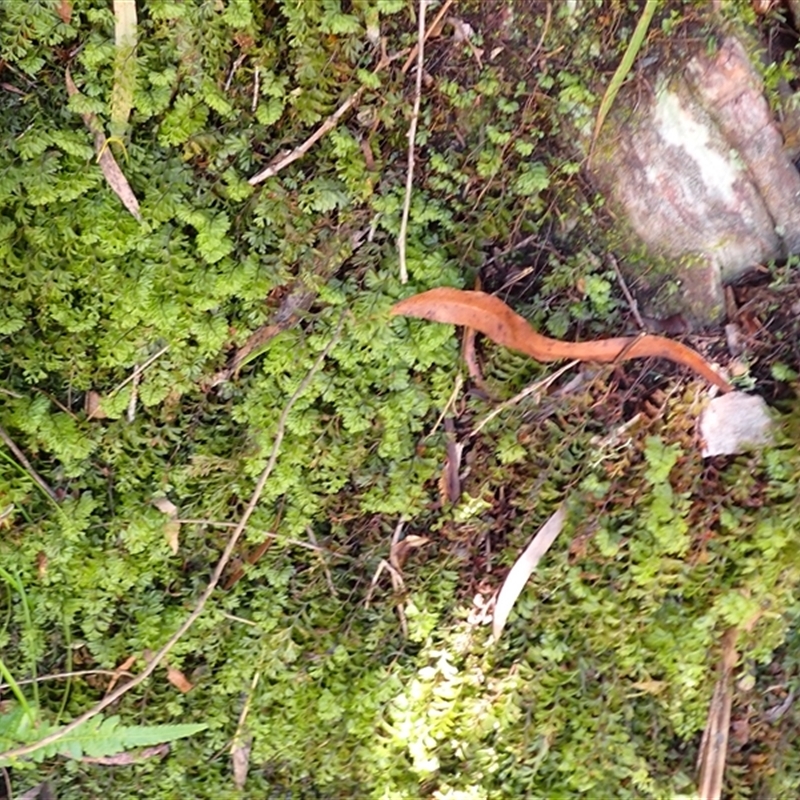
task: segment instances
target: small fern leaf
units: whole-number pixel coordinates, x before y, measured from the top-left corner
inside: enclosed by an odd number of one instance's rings
[[[146,747],[169,742],[199,733],[207,728],[207,724],[194,724],[122,726],[118,716],[106,717],[99,716],[90,720],[56,741],[41,747],[30,754],[30,759],[37,763],[54,756],[61,755],[77,760],[84,756],[97,757],[112,756],[132,748]],[[22,719],[18,710],[0,716],[0,746],[3,750],[24,744],[32,744],[58,729],[41,720],[34,726]],[[9,765],[5,760],[0,758],[0,767]]]
[[[94,718],[74,731],[72,735],[65,740],[61,740],[59,750],[63,752],[65,744],[71,756],[75,757],[72,747],[76,745],[83,752],[79,754],[94,757],[112,756],[130,748],[151,746],[172,741],[193,735],[206,729],[206,724],[189,724],[142,726],[122,726],[117,715],[103,719]]]

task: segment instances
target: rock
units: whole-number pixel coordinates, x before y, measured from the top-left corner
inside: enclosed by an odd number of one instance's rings
[[[708,55],[704,41],[697,52],[686,57],[678,69],[661,69],[653,79],[654,90],[649,99],[637,95],[637,103],[621,94],[596,146],[591,163],[592,177],[615,213],[631,229],[630,251],[642,242],[655,263],[667,264],[670,269],[630,276],[633,284],[645,287],[641,299],[645,312],[654,316],[682,312],[700,324],[720,321],[724,315],[723,286],[761,263],[800,252],[800,176],[783,144],[783,138],[765,97],[763,83],[741,39],[727,35],[714,54]]]
[[[765,401],[761,397],[740,392],[731,392],[712,399],[701,414],[699,422],[700,433],[703,442],[702,457],[736,454],[764,446],[772,440],[771,430],[772,424]]]

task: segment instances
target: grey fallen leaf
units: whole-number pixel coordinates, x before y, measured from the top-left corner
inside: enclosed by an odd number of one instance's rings
[[[492,624],[493,640],[498,641],[513,607],[533,571],[552,545],[562,529],[566,518],[566,505],[562,504],[550,517],[538,531],[531,542],[513,565],[500,590],[495,605]]]
[[[719,455],[737,454],[764,446],[772,440],[771,428],[773,424],[768,412],[768,408],[763,398],[741,392],[731,392],[712,399],[700,415],[699,428],[703,443],[702,454],[704,458]]]
[[[475,36],[475,29],[468,23],[454,16],[450,16],[445,19],[453,28],[453,41],[459,43],[469,41]]]
[[[172,518],[176,518],[178,514],[178,509],[176,505],[166,497],[164,495],[153,498],[152,503],[158,510]]]
[[[235,789],[242,790],[245,785],[249,768],[249,759],[252,743],[252,737],[247,737],[234,744],[231,750],[232,767]]]
[[[16,796],[16,800],[55,800],[55,794],[53,793],[51,785],[46,781]]]
[[[726,340],[728,349],[732,356],[739,357],[745,351],[746,345],[741,327],[735,323],[730,323],[725,326]]]

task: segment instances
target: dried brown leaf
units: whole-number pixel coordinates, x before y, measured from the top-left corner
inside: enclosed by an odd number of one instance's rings
[[[392,545],[390,561],[400,570],[405,563],[411,550],[424,546],[431,540],[427,537],[423,537],[415,534],[411,534]]]
[[[174,555],[178,553],[180,540],[181,523],[176,520],[169,520],[164,527],[164,535],[168,546],[173,554]]]
[[[168,516],[169,520],[165,523],[164,530],[165,537],[168,545],[173,554],[177,554],[179,547],[179,539],[181,527],[181,522],[177,519],[178,513],[178,508],[174,503],[164,496],[156,497],[152,502],[154,506],[160,511]]]
[[[461,462],[464,446],[456,440],[455,426],[452,417],[446,417],[444,421],[447,439],[446,446],[447,455],[440,481],[440,490],[445,504],[455,504],[460,500],[461,494],[460,472],[461,468]]]
[[[138,221],[142,221],[138,201],[109,148],[107,140],[97,117],[91,113],[80,114],[87,128],[94,134],[95,149],[98,154],[98,163],[107,182],[126,208]],[[65,74],[65,81],[69,97],[79,93],[68,68]]]
[[[104,419],[108,417],[102,406],[102,399],[100,394],[94,390],[87,391],[85,398],[85,412],[88,419]]]
[[[182,693],[187,693],[194,688],[193,684],[189,681],[181,671],[168,665],[167,668],[167,680]]]
[[[131,655],[120,665],[115,670],[115,675],[111,680],[106,690],[106,694],[110,694],[119,680],[119,678],[131,668],[137,659],[137,655]]]
[[[178,509],[176,505],[165,496],[160,496],[153,499],[153,504],[158,510],[172,518],[177,517]]]
[[[730,384],[713,370],[711,366],[699,353],[677,342],[658,336],[622,337],[578,343],[561,341],[544,336],[533,329],[528,322],[497,297],[478,291],[467,291],[441,287],[402,300],[392,307],[391,314],[409,316],[474,328],[502,346],[519,351],[539,361],[548,362],[569,359],[584,361],[612,362],[642,357],[662,357],[690,368],[724,391],[732,390]]]
[[[72,13],[72,0],[60,0],[55,9],[56,13],[64,24],[70,24]]]

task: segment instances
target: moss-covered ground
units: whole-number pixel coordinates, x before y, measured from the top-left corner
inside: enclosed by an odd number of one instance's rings
[[[396,0],[152,0],[138,4],[135,48],[114,46],[122,6],[101,0],[7,0],[0,7],[0,584],[0,751],[9,751],[75,719],[143,668],[194,610],[273,453],[278,456],[220,582],[199,616],[150,676],[103,712],[139,734],[159,725],[198,724],[203,730],[99,764],[96,741],[3,761],[0,796],[151,798],[664,798],[692,794],[696,759],[728,631],[735,631],[733,723],[726,786],[729,797],[791,798],[800,788],[799,717],[791,701],[800,675],[798,521],[800,517],[795,294],[792,266],[774,270],[772,288],[740,287],[753,329],[749,381],[783,414],[778,444],[758,454],[701,460],[694,425],[706,386],[658,361],[566,373],[549,388],[509,405],[476,432],[490,411],[554,370],[479,341],[480,379],[466,368],[452,327],[388,317],[393,301],[434,286],[484,287],[499,294],[548,334],[577,339],[630,332],[629,312],[598,233],[599,210],[567,132],[591,117],[636,23],[636,2],[453,3],[427,41],[406,249],[409,283],[401,284],[398,252],[414,91],[415,4]],[[519,600],[499,644],[490,641],[485,605],[539,525],[566,499],[569,521]],[[139,221],[104,178],[88,119],[94,119],[140,207]],[[248,180],[303,143],[356,91],[359,99],[303,156],[254,186]],[[699,4],[675,2],[656,17],[654,35],[667,37]],[[693,343],[720,357],[725,349],[713,334]]]

